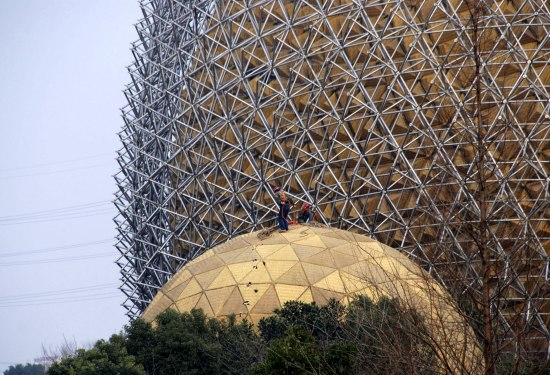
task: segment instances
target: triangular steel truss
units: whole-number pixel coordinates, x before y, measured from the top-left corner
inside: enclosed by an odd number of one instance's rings
[[[231,237],[273,225],[276,212],[272,187],[283,186],[296,201],[313,203],[319,223],[367,234],[409,255],[451,289],[458,274],[465,289],[480,291],[480,255],[475,245],[480,214],[479,181],[484,180],[492,267],[493,307],[504,336],[513,340],[520,335],[533,339],[524,350],[549,351],[550,296],[548,287],[550,240],[550,9],[546,0],[475,1],[470,0],[198,1],[155,0],[142,2],[144,18],[137,25],[139,40],[133,47],[135,62],[130,68],[131,83],[125,91],[129,104],[124,110],[125,127],[120,134],[123,146],[119,154],[120,173],[116,177],[119,188],[115,202],[121,214],[117,218],[122,285],[129,317],[139,316],[161,286],[187,261]],[[479,34],[473,34],[471,4],[479,4]],[[480,151],[484,161],[483,171],[479,167]]]

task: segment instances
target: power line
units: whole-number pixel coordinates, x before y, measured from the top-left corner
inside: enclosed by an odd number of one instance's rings
[[[75,256],[73,257],[66,257],[46,259],[31,261],[20,261],[14,262],[0,263],[0,267],[22,266],[31,265],[53,263],[68,262],[73,261],[77,261],[98,258],[112,256],[116,256],[116,254],[112,252],[108,252],[104,253],[94,254]]]
[[[107,213],[116,214],[111,201],[98,201],[89,203],[64,207],[55,209],[45,210],[11,215],[0,217],[0,225],[14,225],[30,223],[36,223],[63,220],[92,216],[95,216]]]
[[[122,296],[119,291],[112,290],[102,291],[100,290],[111,289],[117,284],[111,283],[105,283],[75,288],[55,290],[22,294],[12,295],[0,297],[0,308],[5,307],[31,306],[36,305],[80,302],[111,298],[121,298]]]
[[[38,297],[31,299],[27,299],[27,301],[19,301],[15,300],[11,301],[0,301],[0,305],[4,305],[4,306],[16,304],[36,303],[40,303],[61,302],[66,301],[81,300],[87,298],[91,298],[107,296],[116,295],[122,297],[119,291],[109,291],[107,292],[103,292],[72,296],[50,296]]]
[[[61,221],[70,219],[81,218],[96,216],[106,214],[115,215],[116,211],[109,209],[105,209],[103,210],[97,210],[80,213],[69,214],[62,216],[56,216],[47,218],[43,218],[24,220],[15,221],[9,222],[0,222],[0,225],[6,226],[9,225],[14,225],[34,223],[40,223],[56,221]]]
[[[36,305],[64,303],[80,302],[111,298],[122,297],[119,291],[111,290],[101,291],[107,289],[112,289],[117,284],[111,283],[105,283],[75,288],[55,290],[5,296],[0,297],[0,308],[5,307],[31,306]]]
[[[75,168],[71,168],[52,171],[25,174],[6,176],[1,176],[0,179],[8,179],[25,177],[29,177],[47,175],[62,173],[76,171],[84,170],[110,165],[115,165],[112,163],[101,163],[103,164],[99,164],[81,167]]]
[[[70,300],[57,301],[37,302],[18,304],[0,304],[0,308],[21,307],[30,306],[45,305],[56,304],[67,303],[84,302],[100,300],[106,299],[121,298],[121,294],[117,292],[116,294],[98,297],[86,298],[81,298]]]
[[[112,242],[113,241],[112,237],[107,239],[105,239],[94,241],[86,242],[74,244],[59,246],[37,249],[21,251],[13,251],[5,253],[0,254],[0,258],[8,257],[21,256],[32,254],[38,254],[65,250],[83,247],[85,247]]]
[[[39,216],[53,214],[60,212],[75,210],[79,210],[84,208],[101,206],[102,205],[111,204],[111,201],[98,201],[82,204],[62,207],[60,208],[45,210],[31,212],[20,214],[4,216],[0,216],[0,221],[6,220],[15,219],[22,217]]]
[[[39,297],[46,297],[66,294],[70,294],[79,293],[98,290],[103,289],[112,288],[118,285],[115,283],[107,283],[101,284],[93,285],[82,287],[66,289],[54,290],[42,292],[38,292],[23,294],[12,295],[4,296],[0,296],[0,303],[4,303],[8,300],[17,300],[34,298]]]
[[[94,159],[103,156],[110,155],[114,157],[117,155],[112,152],[107,152],[109,153],[104,153],[77,158],[58,161],[43,163],[11,168],[0,169],[0,172],[16,171],[26,169],[31,169],[40,168],[46,166],[64,164],[72,163],[72,162],[85,160]]]

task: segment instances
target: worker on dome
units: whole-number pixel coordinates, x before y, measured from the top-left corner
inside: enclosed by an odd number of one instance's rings
[[[304,202],[300,210],[298,217],[298,222],[301,223],[308,223],[312,218],[311,206],[308,202]]]
[[[293,205],[293,202],[291,198],[286,196],[285,192],[278,186],[273,189],[276,194],[276,201],[279,207],[278,222],[280,231],[288,231],[288,217],[291,205]]]

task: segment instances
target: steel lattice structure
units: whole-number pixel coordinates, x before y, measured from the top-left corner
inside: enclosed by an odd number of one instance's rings
[[[272,187],[282,185],[295,200],[314,203],[317,222],[362,233],[405,252],[449,288],[458,275],[463,289],[479,293],[482,255],[478,248],[479,223],[487,223],[484,233],[491,250],[489,256],[494,309],[502,335],[513,339],[519,334],[533,339],[527,350],[548,351],[550,308],[549,290],[550,214],[550,7],[545,0],[408,0],[242,1],[156,0],[142,2],[144,17],[137,25],[139,40],[133,47],[135,62],[130,68],[132,82],[125,91],[129,104],[124,110],[125,126],[120,134],[123,145],[118,158],[122,170],[116,177],[119,189],[115,202],[121,214],[117,218],[122,284],[129,316],[140,315],[157,291],[186,261],[231,237],[273,225],[276,209]]]

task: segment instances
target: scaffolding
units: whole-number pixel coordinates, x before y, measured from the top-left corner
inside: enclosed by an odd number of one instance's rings
[[[162,285],[189,260],[232,237],[273,225],[276,211],[273,188],[281,185],[294,201],[312,203],[318,223],[368,235],[406,254],[455,294],[459,303],[482,295],[482,280],[490,281],[492,306],[499,335],[517,346],[519,337],[527,337],[520,350],[549,353],[550,155],[550,8],[545,0],[482,1],[342,0],[315,2],[278,0],[246,1],[153,0],[141,2],[144,17],[137,25],[139,40],[133,45],[134,63],[129,69],[132,83],[125,89],[128,104],[124,109],[116,195],[119,260],[128,316],[139,317]]]

